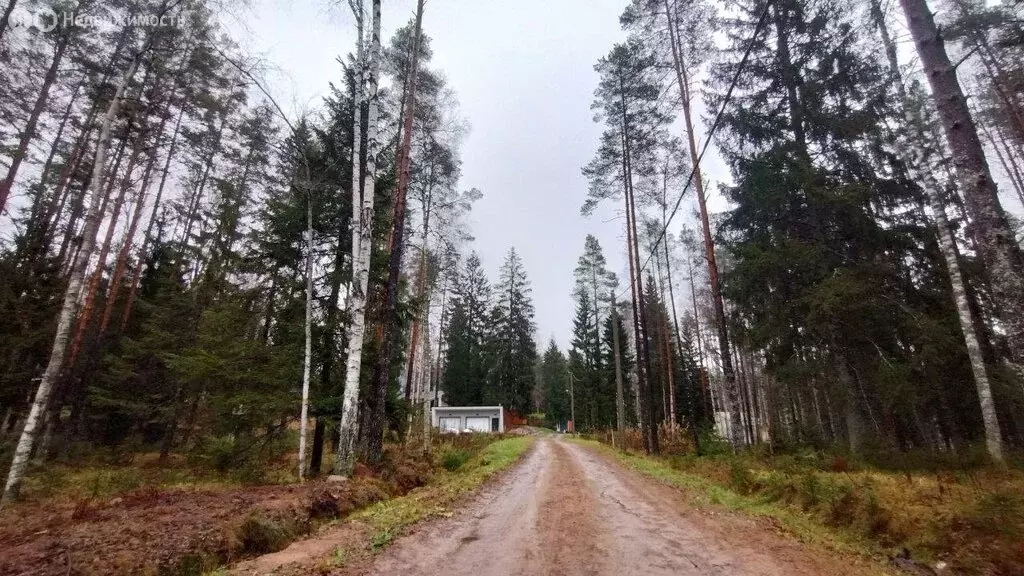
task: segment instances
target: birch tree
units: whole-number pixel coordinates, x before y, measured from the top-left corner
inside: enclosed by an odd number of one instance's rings
[[[989,282],[1000,309],[1000,319],[1006,331],[1011,360],[1019,378],[1024,378],[1024,256],[998,197],[998,192],[964,93],[945,48],[944,42],[926,0],[900,0],[903,11],[943,126],[967,209],[972,219],[972,238],[984,261]]]
[[[923,163],[927,160],[921,150],[921,142],[927,141],[928,135],[922,127],[922,120],[914,117],[910,109],[911,104],[899,66],[897,49],[885,20],[881,0],[871,0],[870,13],[884,46],[889,69],[907,119],[907,126],[912,127],[915,135],[913,141],[907,142],[908,149],[915,151],[912,164],[922,180],[934,220],[939,247],[945,262],[955,306],[980,404],[988,452],[994,461],[1003,461],[1002,438],[988,376],[968,298],[955,238],[949,224],[939,182],[933,175],[933,167]]]
[[[95,245],[97,232],[102,218],[100,207],[101,191],[105,185],[107,164],[106,157],[114,124],[121,108],[126,88],[133,78],[155,37],[150,33],[133,57],[117,82],[115,90],[101,121],[100,132],[89,188],[92,192],[82,235],[82,241],[69,276],[57,324],[57,328],[49,360],[41,378],[17,446],[5,486],[2,502],[8,502],[17,496],[40,424],[51,393],[61,370],[68,347],[72,328],[78,313],[80,293]],[[165,13],[170,5],[165,1],[161,13]]]
[[[359,144],[353,145],[352,220],[352,251],[353,277],[349,303],[352,318],[348,331],[348,345],[345,384],[339,433],[339,448],[334,465],[334,474],[346,476],[350,474],[354,465],[354,449],[359,418],[358,404],[363,342],[365,337],[367,296],[372,238],[372,226],[376,172],[376,157],[380,149],[378,137],[379,96],[378,91],[381,45],[380,34],[381,0],[372,0],[372,19],[369,52],[365,65],[366,79],[365,93],[367,97],[366,156],[365,172],[359,177]],[[358,116],[364,91],[361,79],[364,67],[361,46],[357,51],[357,86],[354,110],[354,141],[359,142]],[[356,0],[354,7],[357,23],[357,31],[362,32],[363,11],[361,0]]]

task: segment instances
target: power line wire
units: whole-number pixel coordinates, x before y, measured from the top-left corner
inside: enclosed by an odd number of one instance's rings
[[[733,76],[724,98],[712,124],[696,163],[692,167],[688,179],[673,208],[654,246],[658,246],[664,238],[670,224],[680,208],[682,200],[693,181],[697,169],[700,165],[706,152],[717,129],[724,111],[732,96],[733,91],[753,49],[755,43],[767,19],[772,0],[767,0],[761,13],[750,40]],[[641,266],[637,273],[638,280],[656,252],[652,251]],[[617,299],[625,295],[626,289],[615,298]]]

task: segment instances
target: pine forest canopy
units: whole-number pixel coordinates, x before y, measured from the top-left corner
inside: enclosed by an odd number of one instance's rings
[[[380,464],[385,442],[408,437],[441,396],[452,405],[500,405],[539,424],[589,431],[639,429],[645,450],[657,453],[664,432],[685,436],[697,451],[714,436],[745,446],[947,451],[983,442],[993,461],[1024,448],[1024,262],[1017,208],[1024,200],[1024,6],[1014,0],[623,0],[611,38],[566,80],[583,91],[524,82],[494,87],[556,106],[567,96],[587,125],[547,125],[512,148],[498,132],[470,137],[468,110],[502,113],[501,125],[544,123],[477,100],[459,104],[459,86],[490,85],[469,46],[452,47],[466,25],[451,27],[441,0],[396,8],[377,0],[350,0],[339,15],[355,41],[315,80],[326,94],[304,114],[290,113],[279,103],[280,81],[219,21],[233,6],[201,0],[10,1],[0,27],[0,417],[0,453],[11,463],[4,499],[14,498],[32,459],[67,458],[75,445],[210,456],[227,467],[297,443],[298,475],[352,472],[355,459]],[[49,24],[34,16],[46,8],[94,17],[154,14],[176,25],[143,25],[128,18]],[[539,139],[565,143],[566,154],[522,161],[520,148]],[[476,180],[497,162],[509,166],[493,190]],[[529,53],[533,73],[563,55]],[[551,163],[571,174],[572,186],[544,174]],[[572,207],[562,226],[545,225],[560,205]],[[568,153],[577,143],[591,154],[585,162]],[[516,229],[495,249],[497,231]],[[553,319],[566,324],[549,340]]]

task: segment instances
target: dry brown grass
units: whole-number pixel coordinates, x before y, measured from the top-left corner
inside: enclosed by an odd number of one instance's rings
[[[907,469],[887,470],[845,456],[808,451],[772,456],[751,454],[698,457],[684,451],[680,454],[651,459],[633,454],[624,457],[643,472],[671,479],[677,485],[710,493],[716,502],[760,513],[783,512],[778,517],[800,523],[808,522],[818,534],[867,545],[876,553],[891,554],[906,547],[913,557],[931,562],[945,561],[955,573],[994,575],[1024,575],[1024,472],[1017,468],[980,465],[974,462],[955,469],[945,461],[929,461],[927,455],[917,454],[906,456]]]

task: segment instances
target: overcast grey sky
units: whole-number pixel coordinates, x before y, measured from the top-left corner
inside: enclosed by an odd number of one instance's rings
[[[622,217],[615,206],[607,205],[587,219],[578,214],[588,188],[580,170],[594,154],[601,129],[589,108],[598,79],[592,65],[624,36],[617,19],[628,0],[427,0],[424,27],[433,40],[433,67],[444,72],[471,127],[462,149],[463,171],[462,188],[478,187],[484,194],[472,213],[473,248],[478,251],[492,280],[506,252],[513,245],[522,254],[533,288],[540,348],[553,336],[562,347],[568,344],[572,318],[572,272],[588,232],[600,239],[611,267],[623,281],[626,271]],[[295,110],[316,108],[341,71],[335,58],[352,50],[355,34],[347,5],[311,1],[259,0],[249,10],[224,16],[225,23],[249,51],[259,54],[278,71],[269,76],[275,97]],[[382,22],[384,40],[413,16],[414,0],[384,0]],[[685,203],[682,216],[690,217],[692,198]]]
[[[592,65],[624,36],[617,18],[629,0],[427,0],[424,27],[433,40],[433,67],[443,71],[459,98],[462,115],[472,127],[463,144],[463,189],[477,187],[484,193],[471,217],[476,249],[493,281],[505,252],[513,245],[521,253],[533,286],[539,345],[542,349],[553,335],[563,348],[569,342],[573,309],[571,300],[572,272],[588,232],[599,238],[610,266],[625,286],[624,224],[616,206],[606,205],[588,219],[578,215],[588,187],[580,171],[595,151],[601,127],[594,122],[590,106],[597,78]],[[353,50],[355,32],[346,0],[332,4],[323,0],[253,0],[252,8],[223,15],[222,20],[247,50],[260,55],[278,71],[269,78],[275,98],[296,110],[316,109],[341,70],[335,59]],[[414,0],[383,0],[383,41],[413,16]],[[728,174],[712,148],[703,169],[715,188]],[[682,222],[693,222],[694,199],[690,194],[670,231],[677,233]],[[1018,202],[1003,197],[1006,207],[1019,215]],[[722,199],[711,196],[712,211],[725,207]],[[908,44],[902,57],[909,60],[913,50]],[[903,26],[895,11],[897,29]]]

